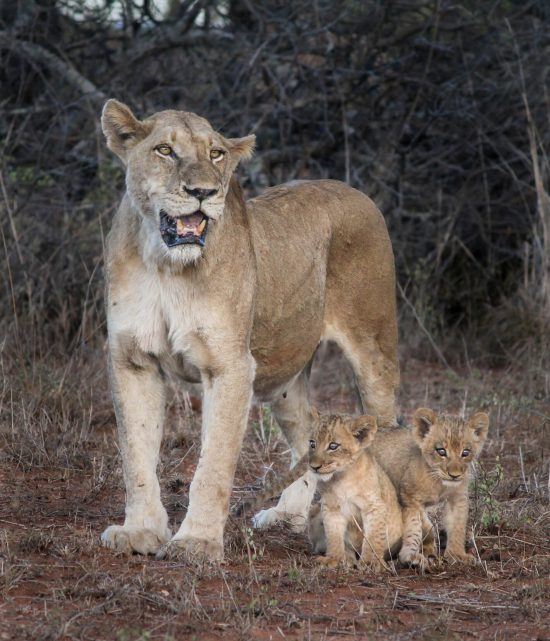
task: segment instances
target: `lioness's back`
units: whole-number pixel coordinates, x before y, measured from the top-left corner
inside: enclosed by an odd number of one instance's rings
[[[294,228],[296,224],[307,226],[300,228],[316,237],[321,236],[327,220],[331,225],[345,223],[347,229],[356,232],[363,228],[369,228],[370,232],[386,230],[382,215],[372,200],[363,193],[340,181],[327,179],[320,180],[296,180],[266,189],[263,193],[247,201],[247,207],[251,215],[250,221],[255,241],[257,233],[280,229],[282,227]]]

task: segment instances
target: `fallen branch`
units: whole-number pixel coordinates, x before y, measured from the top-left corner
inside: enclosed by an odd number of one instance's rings
[[[33,61],[48,68],[52,72],[56,73],[63,78],[86,98],[99,105],[103,103],[107,98],[105,94],[79,72],[68,62],[61,59],[50,51],[37,44],[17,39],[3,30],[0,34],[0,48],[8,49]]]

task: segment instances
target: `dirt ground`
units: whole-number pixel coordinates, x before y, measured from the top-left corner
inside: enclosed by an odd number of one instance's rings
[[[220,567],[190,565],[135,556],[118,556],[98,545],[103,527],[123,520],[124,498],[114,419],[107,397],[94,409],[90,424],[93,428],[83,447],[66,461],[33,462],[18,445],[15,426],[0,463],[0,639],[35,640],[64,639],[134,641],[192,639],[385,639],[550,641],[549,604],[550,537],[549,476],[549,379],[531,385],[528,373],[475,369],[453,372],[438,365],[409,359],[402,367],[400,409],[406,421],[417,405],[468,412],[481,407],[490,411],[492,423],[488,442],[472,485],[471,541],[483,563],[473,570],[445,564],[425,576],[397,566],[392,574],[377,577],[356,571],[319,569],[309,552],[306,537],[282,526],[263,532],[251,530],[246,520],[229,520],[226,536],[226,562]],[[188,489],[197,458],[201,400],[194,392],[176,395],[171,404],[160,473],[163,496],[174,525],[184,517]],[[286,469],[290,457],[266,407],[253,410],[235,482],[235,501],[268,474]],[[314,366],[313,396],[318,407],[354,411],[356,400],[349,369],[332,347],[326,347]],[[104,371],[98,371],[98,380],[104,380]]]

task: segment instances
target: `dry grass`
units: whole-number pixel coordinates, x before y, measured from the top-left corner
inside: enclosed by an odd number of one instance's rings
[[[406,417],[419,403],[466,412],[481,407],[491,411],[491,433],[472,492],[472,539],[483,565],[473,570],[444,565],[425,577],[400,568],[395,576],[374,577],[356,572],[322,570],[314,565],[304,536],[291,533],[283,526],[264,532],[252,531],[244,520],[229,520],[226,539],[227,562],[219,568],[190,566],[138,557],[117,556],[98,546],[99,533],[107,523],[122,519],[124,494],[114,438],[115,425],[106,400],[105,379],[97,369],[101,354],[84,371],[95,376],[79,379],[91,387],[84,430],[63,430],[41,419],[41,412],[9,410],[18,429],[8,430],[0,472],[4,491],[0,499],[0,611],[5,622],[0,639],[110,639],[137,641],[191,638],[267,639],[271,638],[326,639],[342,636],[373,639],[502,639],[547,638],[548,594],[547,576],[550,570],[550,532],[547,389],[538,387],[541,373],[498,370],[472,370],[453,373],[439,365],[406,358],[400,404]],[[187,490],[197,458],[200,415],[189,408],[197,401],[187,395],[176,395],[172,401],[160,472],[164,499],[175,523],[185,514]],[[266,469],[283,470],[289,459],[284,442],[267,409],[253,413],[236,477],[235,501],[247,487],[265,476]],[[318,406],[353,410],[356,404],[349,368],[330,345],[314,367],[314,393]],[[84,405],[71,399],[76,387],[67,382],[66,398],[47,405],[52,416],[63,416],[63,403],[69,404],[73,413]],[[28,456],[36,439],[45,446],[33,458]]]

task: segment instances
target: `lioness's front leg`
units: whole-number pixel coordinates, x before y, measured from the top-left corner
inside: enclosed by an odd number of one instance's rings
[[[255,366],[252,356],[248,354],[233,363],[211,380],[204,377],[204,394],[201,454],[190,489],[189,504],[186,518],[166,549],[170,554],[181,550],[192,555],[198,554],[214,561],[223,560],[223,531],[228,514],[229,502],[237,460],[239,455],[245,430],[251,400]]]
[[[156,472],[163,427],[165,399],[164,385],[156,364],[151,358],[143,354],[139,355],[139,363],[129,358],[128,354],[117,345],[114,339],[111,346],[110,369],[111,386],[117,419],[118,433],[126,490],[126,517],[123,526],[112,525],[103,532],[101,539],[105,546],[124,552],[154,553],[171,537],[167,514],[160,500],[160,489]]]

